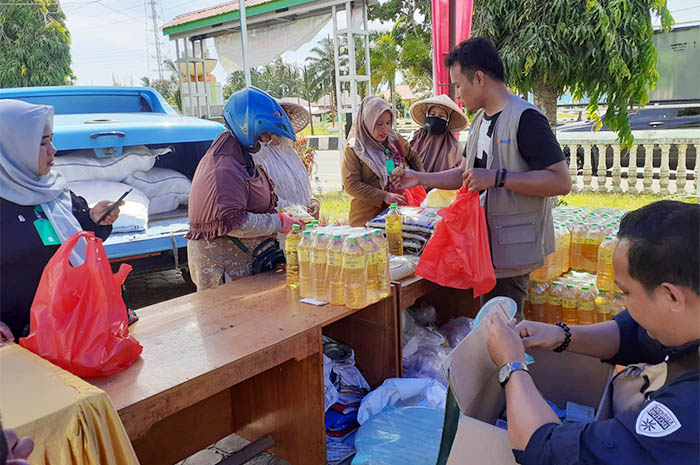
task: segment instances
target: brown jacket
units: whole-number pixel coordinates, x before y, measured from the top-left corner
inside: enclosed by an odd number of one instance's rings
[[[377,175],[364,163],[357,157],[352,147],[346,145],[344,152],[342,168],[342,177],[345,191],[353,197],[349,215],[350,226],[363,226],[389,206],[384,203],[384,198],[387,192],[380,188],[380,181]],[[405,159],[409,168],[419,171],[424,171],[420,155],[412,148],[404,138],[398,135]]]

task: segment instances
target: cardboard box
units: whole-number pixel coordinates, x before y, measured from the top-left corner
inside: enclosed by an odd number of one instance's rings
[[[487,336],[486,324],[482,324],[473,330],[451,353],[445,363],[448,379],[460,408],[465,417],[461,418],[447,465],[516,465],[507,431],[493,425],[505,407],[505,392],[498,382],[498,369],[489,357],[486,344]],[[527,351],[536,360],[529,368],[536,384],[545,399],[552,401],[560,407],[565,409],[567,401],[598,408],[614,368],[594,358],[567,352],[558,354],[551,351]],[[506,320],[505,311],[495,310]]]

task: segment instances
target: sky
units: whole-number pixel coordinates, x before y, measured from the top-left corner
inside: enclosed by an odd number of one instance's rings
[[[155,37],[150,13],[150,0],[147,9],[144,0],[64,0],[61,4],[67,18],[67,26],[71,35],[72,68],[78,85],[111,85],[115,81],[125,85],[141,85],[141,77],[157,78]],[[223,3],[226,0],[158,0],[157,10],[159,27],[178,15]],[[668,7],[677,22],[700,21],[700,5],[697,0],[668,0]],[[318,41],[332,33],[331,22],[311,41],[296,51],[287,52],[281,56],[286,61],[302,64]],[[158,31],[162,58],[175,59],[174,45]],[[226,74],[219,64],[213,72],[219,82],[225,81]],[[369,29],[386,29],[377,23],[372,23]],[[209,46],[211,54],[215,58],[213,42]],[[340,17],[341,25],[345,17],[341,13]]]

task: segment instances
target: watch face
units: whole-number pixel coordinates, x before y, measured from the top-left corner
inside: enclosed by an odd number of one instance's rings
[[[510,368],[508,363],[500,368],[498,378],[500,383],[502,384],[506,382],[508,378],[510,373]]]

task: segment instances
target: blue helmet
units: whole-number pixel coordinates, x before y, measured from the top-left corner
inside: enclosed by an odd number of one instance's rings
[[[271,132],[295,141],[295,134],[291,122],[283,109],[269,94],[255,87],[251,86],[234,93],[223,108],[223,117],[228,127],[241,144],[245,147],[254,147],[260,136],[266,132]]]

